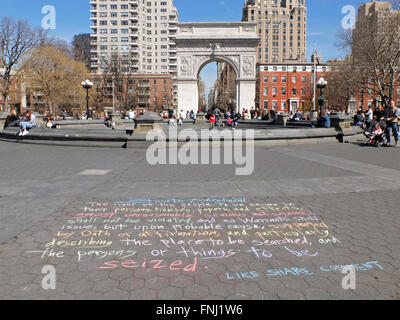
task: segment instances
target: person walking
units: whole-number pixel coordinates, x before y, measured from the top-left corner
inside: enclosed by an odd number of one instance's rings
[[[370,106],[369,104],[368,109],[365,113],[365,118],[367,129],[368,131],[371,127],[371,126],[373,119],[373,112],[371,104]]]
[[[196,122],[196,115],[193,110],[191,110],[190,115],[190,120],[191,118],[193,120],[193,124],[197,123]]]
[[[128,113],[128,117],[129,119],[134,121],[135,117],[135,113],[131,108]]]
[[[387,127],[386,128],[386,133],[387,141],[386,146],[390,146],[391,141],[390,140],[390,129],[391,129],[395,140],[395,144],[397,147],[398,143],[398,133],[397,126],[398,128],[399,109],[395,106],[395,102],[392,100],[389,105],[386,109],[384,113],[384,119],[386,122]]]

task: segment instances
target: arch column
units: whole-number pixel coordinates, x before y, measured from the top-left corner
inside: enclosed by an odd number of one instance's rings
[[[256,79],[239,79],[237,80],[237,84],[238,100],[237,98],[238,110],[241,114],[243,110],[244,109],[248,109],[255,108],[255,101],[256,83]]]
[[[198,79],[187,79],[183,80],[177,80],[178,90],[178,114],[182,110],[186,112],[192,110],[197,112],[198,108]]]

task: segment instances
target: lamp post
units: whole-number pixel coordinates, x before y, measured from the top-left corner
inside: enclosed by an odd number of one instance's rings
[[[324,87],[325,89],[327,85],[327,81],[322,77],[318,80],[317,84],[317,88],[321,89],[320,90],[320,94],[318,98],[318,102],[319,110],[320,112],[321,110],[324,105],[323,93]]]
[[[82,83],[83,88],[87,90],[87,94],[86,99],[87,103],[86,110],[87,119],[89,119],[89,89],[93,87],[94,84],[91,81],[87,80],[83,82]]]

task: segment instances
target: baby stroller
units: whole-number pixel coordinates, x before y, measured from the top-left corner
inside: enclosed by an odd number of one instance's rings
[[[381,121],[377,122],[382,130],[382,133],[374,136],[373,133],[375,124],[371,125],[371,129],[364,132],[364,135],[369,139],[366,143],[367,146],[370,146],[379,147],[387,143],[386,137],[386,133],[385,135],[387,124],[386,126],[386,122],[381,120]]]

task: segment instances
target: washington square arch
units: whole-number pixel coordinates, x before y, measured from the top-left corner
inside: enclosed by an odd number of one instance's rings
[[[242,112],[243,109],[250,109],[255,106],[257,50],[259,39],[257,32],[255,23],[227,22],[200,22],[198,23],[179,23],[176,39],[177,48],[178,68],[177,82],[178,90],[178,109],[188,111],[198,109],[198,79],[201,69],[207,64],[211,62],[224,62],[230,65],[236,73],[236,111]]]

